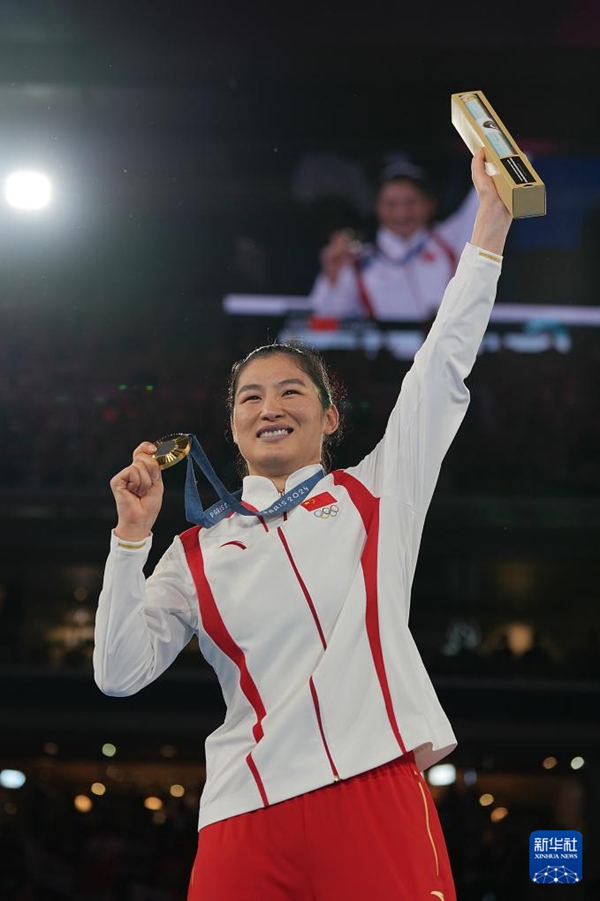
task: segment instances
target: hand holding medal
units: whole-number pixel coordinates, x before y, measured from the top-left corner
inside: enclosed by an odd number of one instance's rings
[[[134,450],[132,463],[114,476],[110,483],[117,507],[118,522],[114,535],[125,541],[138,542],[148,537],[162,506],[164,488],[160,471],[160,462],[154,457],[159,448],[156,443],[145,441]]]
[[[110,482],[117,505],[119,520],[115,533],[117,537],[132,541],[138,541],[148,537],[162,505],[163,486],[160,471],[169,468],[187,457],[187,469],[185,491],[185,511],[188,522],[210,528],[234,512],[244,516],[253,516],[257,517],[279,515],[285,510],[290,510],[305,499],[324,474],[323,470],[319,470],[305,482],[295,487],[263,511],[251,511],[241,504],[241,491],[231,495],[216,474],[196,436],[188,433],[174,433],[152,442],[144,442],[134,451],[133,463],[114,477]],[[200,500],[192,461],[196,462],[218,495],[220,500],[205,510]]]

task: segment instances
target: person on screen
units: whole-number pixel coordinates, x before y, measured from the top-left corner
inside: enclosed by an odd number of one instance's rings
[[[457,743],[408,628],[410,593],[425,519],[443,459],[466,412],[470,395],[463,382],[472,368],[493,305],[510,218],[478,153],[473,161],[473,179],[481,198],[471,241],[465,247],[434,324],[402,386],[382,439],[365,458],[346,470],[328,471],[326,451],[341,421],[325,365],[314,350],[289,343],[260,346],[233,366],[228,390],[230,426],[234,442],[246,466],[241,502],[256,515],[230,514],[209,528],[194,527],[177,536],[147,581],[143,574],[163,496],[163,484],[153,444],[145,441],[134,451],[133,461],[111,480],[118,513],[96,619],[94,671],[97,684],[107,695],[130,696],[160,676],[194,635],[220,682],[227,710],[223,724],[206,739],[207,778],[200,805],[198,846],[187,901],[305,901],[311,897],[324,901],[414,901],[433,897],[456,901],[453,879],[439,820],[422,771],[450,753]]]
[[[472,189],[457,211],[442,222],[432,225],[437,205],[435,195],[422,169],[405,160],[396,160],[383,170],[376,202],[376,213],[379,225],[374,243],[357,247],[352,233],[345,229],[334,233],[320,255],[321,271],[310,294],[311,308],[316,316],[336,319],[353,318],[369,318],[385,321],[428,321],[435,315],[447,284],[455,272],[460,253],[471,232],[477,208],[477,193]]]

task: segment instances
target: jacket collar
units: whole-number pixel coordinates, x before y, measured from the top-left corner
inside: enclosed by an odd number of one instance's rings
[[[384,254],[394,260],[401,260],[420,243],[428,236],[428,231],[424,228],[419,230],[407,239],[404,239],[385,227],[381,226],[378,230],[377,235],[377,245],[380,247]]]
[[[267,509],[279,496],[279,492],[271,480],[266,477],[254,475],[250,475],[243,478],[242,501],[249,504],[258,510]],[[321,468],[321,464],[316,463],[305,466],[297,470],[287,477],[285,487],[285,493],[304,482]]]

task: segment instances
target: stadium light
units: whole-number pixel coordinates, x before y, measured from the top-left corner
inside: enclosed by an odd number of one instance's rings
[[[26,777],[24,773],[18,770],[9,769],[5,769],[0,772],[0,785],[5,788],[12,789],[17,789],[22,787],[26,781]]]
[[[35,211],[43,209],[49,204],[52,193],[51,183],[47,176],[40,172],[25,170],[19,170],[10,174],[5,183],[5,198],[8,204],[16,209],[27,211]]]
[[[435,786],[446,786],[452,784],[456,781],[456,768],[451,764],[441,764],[431,767],[427,772],[427,779],[430,785]]]

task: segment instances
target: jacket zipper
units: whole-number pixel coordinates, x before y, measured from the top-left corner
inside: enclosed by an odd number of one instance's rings
[[[296,577],[311,611],[324,649],[327,647],[325,637],[315,608],[309,593],[294,560],[282,529],[278,527],[277,531]],[[334,762],[325,736],[317,693],[312,676],[310,676],[309,683],[312,697],[320,733],[327,757],[332,771],[334,782],[340,781],[340,776]],[[284,510],[284,522],[288,519]],[[279,495],[283,495],[282,491]]]
[[[319,728],[321,736],[328,760],[332,771],[334,782],[340,781],[340,776],[334,762],[325,736],[317,693],[314,684],[312,676],[311,675],[309,682],[312,698],[316,713]]]

